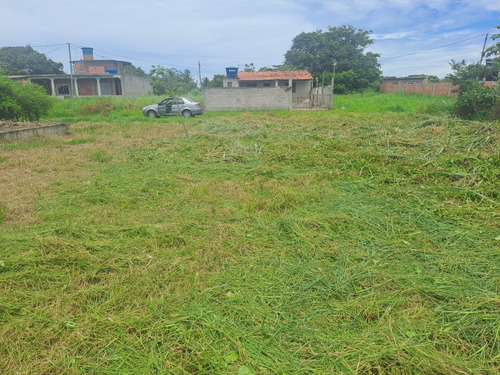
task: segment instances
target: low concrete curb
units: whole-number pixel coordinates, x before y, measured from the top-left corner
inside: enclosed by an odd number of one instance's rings
[[[47,135],[60,135],[68,133],[69,126],[68,124],[60,123],[58,124],[43,125],[35,127],[29,127],[17,129],[0,130],[0,141],[10,141],[26,139]]]

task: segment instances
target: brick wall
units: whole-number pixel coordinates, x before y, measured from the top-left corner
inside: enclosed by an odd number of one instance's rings
[[[203,99],[205,109],[209,111],[224,110],[256,110],[279,109],[291,109],[292,105],[292,89],[276,87],[274,88],[211,88],[203,89]]]
[[[390,93],[409,94],[413,93],[418,94],[436,96],[442,95],[451,96],[456,96],[455,89],[458,89],[458,87],[450,83],[439,83],[417,84],[391,84],[385,83],[381,85],[380,91],[384,93]]]

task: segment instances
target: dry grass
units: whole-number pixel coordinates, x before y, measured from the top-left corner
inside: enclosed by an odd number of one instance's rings
[[[103,373],[231,374],[249,372],[261,374],[385,373],[400,374],[493,374],[499,372],[499,222],[498,218],[499,140],[498,124],[467,123],[443,116],[418,115],[413,112],[383,113],[336,112],[259,112],[209,113],[188,121],[189,139],[178,119],[75,122],[71,135],[0,145],[0,220],[0,352],[0,373],[66,374]]]

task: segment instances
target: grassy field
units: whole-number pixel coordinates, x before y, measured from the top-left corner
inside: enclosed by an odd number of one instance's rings
[[[79,100],[71,111],[71,101],[59,102],[48,120],[70,122],[71,135],[0,144],[0,374],[498,374],[500,370],[500,209],[500,124],[465,122],[446,115],[450,99],[372,94],[335,97],[335,111],[212,112],[186,120],[187,138],[180,118],[149,119],[140,115],[140,108],[159,98],[112,101]]]

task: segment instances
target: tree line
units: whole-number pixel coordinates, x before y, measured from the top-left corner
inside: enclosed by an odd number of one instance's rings
[[[302,32],[293,39],[290,49],[286,52],[282,64],[263,68],[259,71],[301,70],[306,69],[316,78],[319,85],[328,84],[335,78],[335,93],[339,94],[369,90],[377,90],[383,78],[378,60],[379,54],[365,51],[373,42],[371,31],[357,29],[350,25],[345,25],[312,32]],[[497,80],[500,67],[500,41],[496,43],[486,50],[485,57],[491,57],[491,66],[486,66],[479,63],[468,64],[464,60],[450,63],[452,71],[445,79],[459,85],[458,105],[457,114],[465,118],[484,117],[495,107],[498,93],[495,88],[486,88],[480,84],[485,80]],[[64,74],[62,64],[54,62],[28,45],[25,47],[0,47],[0,70],[2,75],[51,74]],[[154,95],[165,95],[186,93],[197,88],[197,83],[188,69],[183,71],[173,68],[167,68],[160,65],[152,66],[148,74],[140,68],[133,66],[127,67],[129,73],[150,78]],[[222,87],[223,74],[201,80],[201,87]],[[2,81],[0,97],[6,97],[6,89],[9,85]],[[254,63],[245,64],[244,71],[255,71]],[[439,81],[438,77],[430,76],[428,81],[433,82]],[[490,39],[495,40],[500,39],[500,34],[494,34]],[[494,26],[499,30],[500,26]]]

